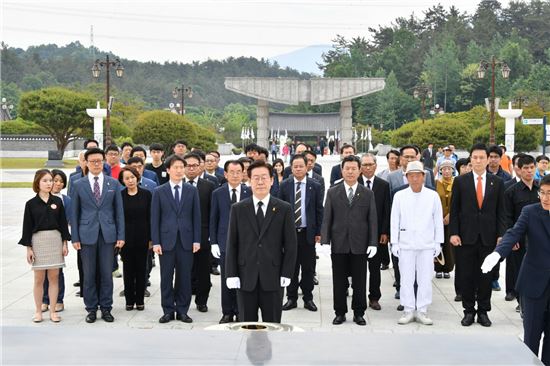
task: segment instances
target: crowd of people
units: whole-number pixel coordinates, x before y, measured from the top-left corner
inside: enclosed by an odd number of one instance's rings
[[[317,311],[312,289],[319,283],[316,274],[316,244],[331,246],[334,325],[345,323],[350,292],[354,323],[365,326],[365,309],[381,310],[381,273],[393,264],[395,297],[400,300],[398,325],[415,321],[425,325],[434,324],[427,311],[432,301],[432,278],[449,280],[454,270],[455,301],[462,302],[464,313],[461,324],[469,327],[475,322],[489,328],[492,292],[500,289],[498,263],[506,258],[505,300],[518,302],[517,310],[524,319],[526,344],[537,354],[542,332],[546,332],[542,360],[548,365],[550,354],[550,215],[550,175],[546,175],[549,159],[544,155],[534,157],[520,152],[509,159],[503,146],[472,145],[468,157],[459,159],[452,144],[435,150],[432,143],[423,150],[412,144],[387,152],[388,169],[378,170],[377,156],[369,153],[357,156],[354,145],[343,144],[339,149],[341,161],[331,169],[328,190],[314,148],[304,143],[297,143],[289,160],[277,159],[268,164],[269,150],[255,144],[247,145],[244,158],[227,160],[222,168],[218,151],[205,152],[189,147],[180,139],[168,150],[156,143],[147,149],[127,143],[100,149],[96,140],[88,140],[79,156],[79,165],[68,179],[61,170],[37,170],[32,187],[37,195],[26,203],[21,244],[27,247],[27,260],[34,270],[35,323],[43,321],[42,313],[50,310],[50,320],[59,322],[65,288],[63,269],[69,240],[77,251],[80,294],[84,301],[87,323],[95,323],[98,308],[104,321],[113,322],[113,275],[119,273],[118,256],[122,259],[126,311],[144,310],[151,269],[159,262],[162,316],[160,324],[176,320],[190,323],[189,309],[194,294],[196,310],[207,313],[212,274],[221,276],[221,323],[259,320],[258,311],[265,322],[281,322],[282,313],[297,308],[300,288],[305,310]],[[68,184],[68,195],[60,194]],[[153,161],[146,164],[147,152]]]

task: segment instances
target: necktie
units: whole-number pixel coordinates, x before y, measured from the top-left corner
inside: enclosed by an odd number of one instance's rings
[[[264,202],[259,201],[257,205],[258,206],[256,214],[257,224],[258,222],[258,227],[261,228],[263,223],[264,218],[264,214],[262,209],[263,203]]]
[[[296,185],[295,200],[294,208],[295,210],[294,214],[295,222],[295,226],[298,228],[302,227],[301,206],[301,199],[302,201],[301,192],[301,183],[297,181]]]
[[[483,196],[482,181],[482,177],[480,176],[477,177],[476,194],[477,200],[479,209],[481,209],[483,201]]]
[[[195,184],[194,180],[190,180],[189,182],[193,187]]]
[[[367,188],[371,189],[371,180],[367,180]]]
[[[174,194],[175,199],[176,207],[179,207],[180,201],[180,197],[179,190],[180,186],[179,185],[175,185],[174,187],[175,191],[175,196]]]
[[[99,204],[101,198],[101,194],[99,184],[99,177],[94,177],[94,181],[93,192],[96,203]]]
[[[231,200],[231,204],[233,204],[237,202],[236,190],[234,187],[232,190]]]
[[[348,191],[348,198],[349,204],[351,204],[353,200],[354,195],[353,193],[353,189],[350,187]]]

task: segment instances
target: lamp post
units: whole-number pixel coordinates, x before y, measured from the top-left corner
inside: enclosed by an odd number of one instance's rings
[[[428,86],[422,84],[415,87],[414,86],[413,94],[414,98],[418,99],[419,97],[421,100],[422,112],[422,121],[424,124],[425,118],[425,103],[426,99],[431,99],[433,94],[432,93],[432,89]]]
[[[1,100],[1,118],[0,120],[12,120],[11,113],[10,113],[14,108],[13,104],[8,104],[7,99],[3,97]]]
[[[185,114],[185,103],[184,105],[185,95],[186,95],[190,98],[192,98],[193,94],[192,88],[190,86],[186,87],[182,84],[181,88],[177,87],[176,86],[172,92],[172,96],[176,99],[181,95],[180,114],[183,115]]]
[[[92,75],[95,79],[99,78],[101,70],[104,66],[106,69],[106,107],[107,111],[105,123],[105,146],[111,145],[112,141],[111,137],[110,114],[111,105],[110,88],[110,66],[116,67],[115,71],[117,78],[122,78],[124,72],[124,68],[118,58],[115,59],[115,61],[110,61],[109,56],[110,55],[106,55],[105,62],[97,59],[91,69]]]
[[[490,63],[484,60],[480,61],[480,64],[477,73],[478,79],[484,79],[486,71],[490,68],[491,70],[491,88],[490,111],[490,134],[489,143],[494,146],[495,142],[495,69],[500,66],[502,75],[503,79],[508,79],[511,70],[507,64],[503,62],[499,61],[492,55]]]

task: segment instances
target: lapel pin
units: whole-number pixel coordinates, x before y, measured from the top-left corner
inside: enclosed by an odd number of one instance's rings
[[[272,209],[273,212],[276,212],[276,208],[274,206]]]

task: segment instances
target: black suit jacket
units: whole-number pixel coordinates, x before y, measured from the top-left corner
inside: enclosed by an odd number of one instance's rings
[[[463,245],[474,245],[480,235],[483,246],[495,246],[498,237],[502,237],[506,229],[506,220],[504,200],[504,185],[502,179],[496,176],[490,174],[486,174],[486,182],[484,198],[481,209],[478,208],[474,179],[472,171],[462,176],[456,177],[453,183],[452,192],[449,229],[449,235],[459,235]]]
[[[334,182],[342,179],[341,169],[341,165],[339,164],[338,164],[332,167],[330,179],[330,186],[332,186],[336,183]]]
[[[306,183],[305,206],[306,204],[307,241],[313,245],[315,242],[315,237],[320,235],[323,216],[323,198],[321,191],[320,184],[311,178],[307,178]],[[281,183],[279,193],[279,198],[287,202],[291,205],[293,213],[295,210],[295,196],[296,186],[293,175],[290,178],[286,179]]]
[[[421,160],[423,163],[425,168],[429,169],[433,169],[434,167],[434,161],[437,160],[436,150],[432,148],[432,152],[430,155],[430,152],[428,148],[427,148],[422,151]]]
[[[259,285],[265,291],[273,291],[280,290],[280,277],[292,278],[297,255],[297,242],[291,205],[271,195],[262,227],[258,227],[253,200],[252,196],[231,206],[229,232],[226,249],[226,277],[240,277],[241,290],[252,291]]]
[[[389,183],[382,179],[374,176],[372,180],[372,192],[373,190],[376,206],[377,217],[378,227],[378,236],[384,234],[389,235],[390,231],[390,215],[391,211],[390,202],[390,192]],[[359,183],[366,186],[366,181],[364,180],[364,176],[361,175],[359,179]]]
[[[210,250],[209,229],[210,216],[211,200],[213,191],[218,187],[212,181],[200,178],[199,178],[196,184],[199,196],[201,219],[201,250]]]

